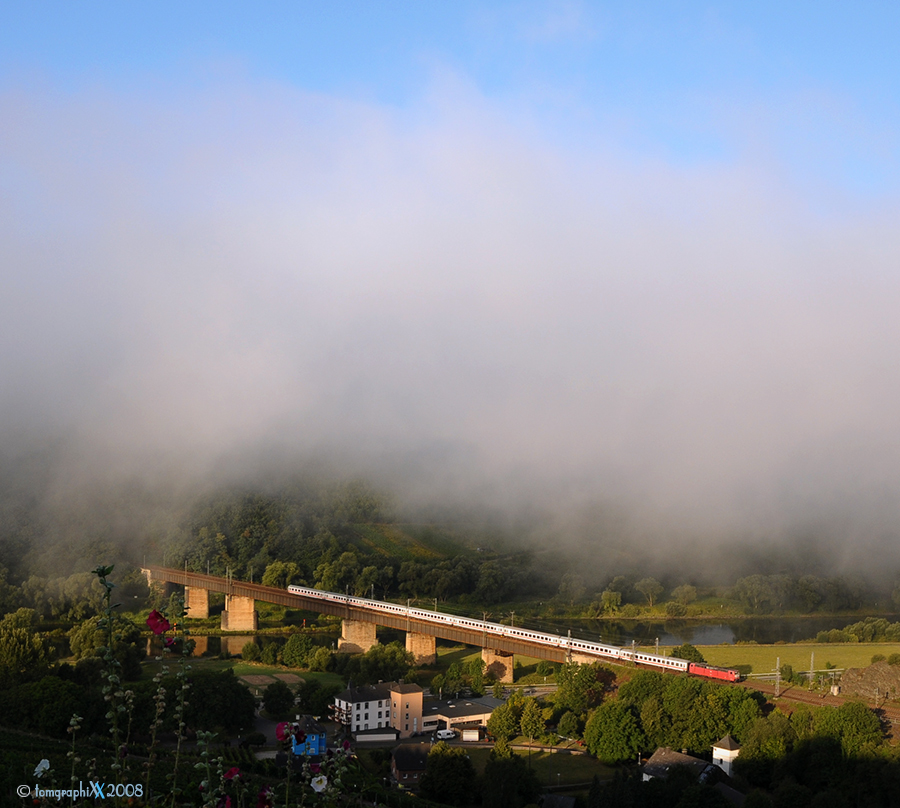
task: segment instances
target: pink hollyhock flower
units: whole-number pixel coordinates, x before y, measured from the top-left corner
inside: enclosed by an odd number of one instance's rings
[[[229,795],[226,795],[220,799],[218,803],[217,808],[231,808],[231,799]]]
[[[277,725],[276,730],[276,738],[280,741],[287,741],[290,735],[291,726],[289,722],[282,722]]]
[[[146,623],[154,634],[157,635],[161,634],[169,630],[171,626],[168,620],[161,613],[154,609],[149,615],[146,621]]]
[[[293,736],[297,744],[301,744],[305,742],[307,737],[306,734],[298,729],[294,731]]]
[[[268,786],[262,789],[258,794],[257,808],[271,808],[272,788]]]
[[[313,763],[311,764],[310,765],[310,769],[311,773],[315,774],[319,774],[321,770],[321,766],[317,763]]]
[[[345,740],[342,745],[342,747],[345,751],[350,749],[350,742]]]
[[[238,767],[233,767],[224,774],[224,779],[229,780],[240,777],[240,771]]]
[[[164,641],[164,646],[167,648],[172,648],[175,644],[175,639],[173,638],[166,638]]]

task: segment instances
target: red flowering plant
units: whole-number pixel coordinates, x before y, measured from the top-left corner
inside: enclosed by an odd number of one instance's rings
[[[162,613],[155,609],[150,612],[150,613],[146,621],[146,623],[153,633],[153,634],[158,635],[165,633],[171,628],[171,625],[166,617]]]
[[[176,675],[178,681],[174,711],[177,727],[177,738],[174,765],[167,777],[171,782],[173,799],[182,793],[177,783],[178,767],[182,744],[185,739],[186,726],[185,719],[186,694],[191,685],[187,675],[191,666],[186,662],[193,652],[194,642],[188,638],[190,633],[184,625],[184,619],[187,614],[182,598],[178,600],[177,607],[177,616],[173,625],[161,611],[153,608],[145,622],[155,636],[162,636],[172,630],[173,636],[163,637],[164,650],[170,650],[176,645],[176,635],[181,641],[181,654],[180,665]],[[164,689],[160,687],[161,695],[158,704],[157,720],[161,719],[160,705],[164,703]],[[151,750],[151,765],[154,760],[153,750]],[[208,781],[206,787],[208,794],[209,786]]]
[[[232,808],[232,806],[243,806],[245,802],[244,797],[246,789],[243,775],[238,767],[234,766],[225,771],[222,757],[211,759],[209,752],[210,745],[215,736],[212,732],[198,731],[197,736],[201,761],[194,766],[205,775],[199,786],[204,808]],[[215,765],[216,771],[212,771]]]

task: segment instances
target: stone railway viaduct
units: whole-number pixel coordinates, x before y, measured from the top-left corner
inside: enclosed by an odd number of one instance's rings
[[[221,617],[222,631],[255,631],[258,627],[258,617],[255,607],[256,600],[342,618],[342,629],[337,651],[347,653],[363,653],[377,644],[376,631],[378,625],[406,632],[406,649],[413,654],[418,664],[432,664],[436,659],[436,637],[480,648],[489,673],[502,682],[513,682],[513,659],[515,654],[554,661],[594,662],[595,658],[569,653],[565,649],[511,637],[500,637],[464,627],[421,621],[409,616],[390,614],[357,606],[300,596],[283,589],[200,573],[146,564],[142,571],[150,584],[172,584],[184,587],[185,603],[189,619],[209,618],[209,592],[225,593],[225,608]]]

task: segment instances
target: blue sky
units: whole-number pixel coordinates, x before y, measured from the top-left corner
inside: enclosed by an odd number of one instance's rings
[[[43,80],[67,92],[100,84],[124,92],[169,91],[239,77],[251,82],[269,82],[416,112],[441,76],[451,75],[492,103],[529,120],[551,138],[582,147],[601,137],[629,150],[677,163],[742,159],[761,152],[796,182],[825,182],[853,194],[895,194],[899,177],[897,148],[899,87],[896,46],[900,9],[893,3],[665,3],[629,4],[561,2],[487,3],[201,3],[140,7],[130,4],[6,3],[0,17],[0,67],[7,86]]]
[[[900,93],[895,44],[900,12],[897,4],[777,3],[229,3],[153,4],[32,2],[0,7],[0,325],[0,436],[9,448],[66,436],[58,479],[137,473],[204,475],[240,453],[269,450],[335,459],[355,472],[389,471],[418,494],[487,497],[494,503],[604,501],[658,533],[782,535],[824,523],[881,541],[900,537],[899,310]]]

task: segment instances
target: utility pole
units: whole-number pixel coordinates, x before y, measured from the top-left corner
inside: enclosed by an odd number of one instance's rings
[[[511,627],[514,627],[515,624],[514,623],[515,612],[513,610],[511,613]]]
[[[780,657],[777,657],[776,664],[776,672],[775,697],[777,698],[780,693]]]
[[[814,651],[811,652],[810,673],[810,678],[809,689],[812,689],[813,684],[814,680],[814,674],[815,670],[814,665]]]
[[[656,655],[659,655],[659,638],[657,637],[655,641],[655,651]]]

